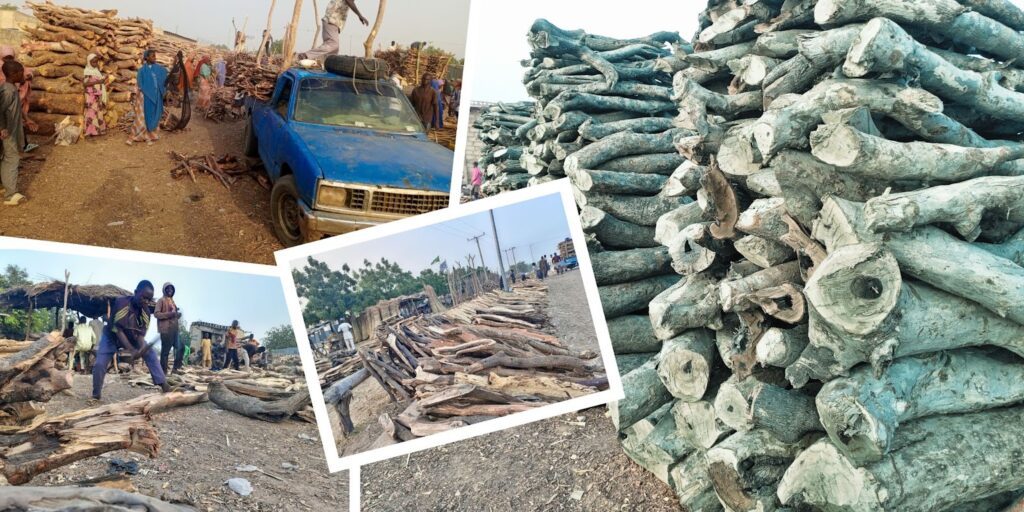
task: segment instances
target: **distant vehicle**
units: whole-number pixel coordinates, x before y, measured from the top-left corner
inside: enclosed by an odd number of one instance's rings
[[[292,246],[406,217],[447,207],[454,153],[428,139],[425,128],[403,92],[385,79],[357,79],[333,73],[292,68],[280,74],[270,101],[249,101],[250,116],[245,129],[245,152],[247,156],[260,158],[272,183],[271,216],[275,234],[285,246]]]
[[[576,256],[571,256],[562,260],[562,265],[567,269],[573,269],[578,267],[578,261]]]

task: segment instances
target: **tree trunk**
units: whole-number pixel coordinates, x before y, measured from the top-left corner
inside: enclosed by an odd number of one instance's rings
[[[775,491],[779,481],[795,457],[811,443],[807,442],[787,443],[781,441],[766,430],[753,430],[732,434],[707,452],[706,456],[709,468],[709,474],[719,499],[733,512],[758,512],[780,509]]]
[[[723,510],[714,489],[712,480],[709,475],[707,463],[703,454],[694,452],[670,469],[670,484],[678,497],[680,504],[684,510],[695,512],[719,512]]]
[[[270,422],[280,422],[285,420],[301,409],[310,404],[309,390],[298,391],[289,398],[271,401],[265,401],[235,393],[219,382],[212,382],[209,386],[209,397],[211,401],[223,409],[249,417]]]
[[[1024,473],[1017,470],[1024,461],[1024,455],[1017,449],[1024,441],[1024,433],[1019,427],[1024,420],[1024,408],[1017,407],[971,414],[932,417],[910,423],[898,430],[892,444],[894,449],[885,459],[858,469],[827,439],[820,440],[798,456],[780,481],[778,494],[783,504],[798,502],[828,510],[898,510],[910,512],[945,510],[957,504],[1024,487]]]
[[[574,196],[579,207],[591,206],[602,210],[623,221],[642,226],[655,226],[661,216],[687,204],[691,201],[688,197],[670,197],[661,195],[651,196],[615,195],[592,192],[585,193],[574,186]]]
[[[627,132],[651,134],[657,134],[673,128],[674,126],[671,118],[663,117],[643,117],[618,121],[602,122],[589,118],[578,127],[579,134],[583,139],[595,142],[621,132]]]
[[[741,431],[749,431],[755,429],[762,429],[769,432],[780,440],[789,443],[795,443],[807,433],[822,430],[814,403],[814,398],[796,390],[789,390],[763,382],[754,376],[739,380],[734,376],[721,385],[715,400],[715,410],[719,419],[734,430]]]
[[[747,235],[739,239],[734,242],[734,247],[738,253],[753,263],[765,269],[793,260],[796,256],[792,249],[776,241],[751,235]]]
[[[282,50],[284,57],[282,68],[286,70],[290,68],[295,56],[294,52],[296,41],[298,25],[301,16],[302,4],[302,0],[295,0],[292,18],[287,30]]]
[[[730,312],[734,310],[746,309],[753,306],[744,300],[747,295],[766,288],[775,287],[787,283],[799,283],[801,279],[799,262],[792,261],[762,270],[748,276],[737,279],[726,279],[719,284],[719,302],[723,311]]]
[[[635,462],[655,475],[666,484],[670,483],[669,470],[678,461],[695,450],[686,440],[681,438],[678,434],[672,411],[673,402],[667,402],[652,414],[623,430],[620,436],[623,451]]]
[[[584,230],[589,233],[594,233],[603,246],[611,248],[619,248],[626,249],[650,247],[657,247],[658,243],[654,239],[654,228],[632,224],[618,219],[596,208],[587,206],[582,209],[580,219]]]
[[[276,6],[276,0],[271,0],[271,4],[268,13],[266,28],[261,40],[256,59],[256,65],[261,66],[263,56],[265,55],[265,49],[271,33],[272,21],[273,12]],[[314,13],[314,17],[317,17],[318,13]],[[316,35],[314,38],[314,45],[316,41]]]
[[[666,289],[651,300],[649,304],[649,313],[655,334],[659,339],[666,340],[673,338],[687,330],[707,326],[714,329],[721,327],[720,310],[716,288],[718,281],[707,273],[702,272],[693,274],[678,280],[674,285]]]
[[[363,45],[365,52],[364,56],[368,59],[373,58],[373,44],[375,40],[383,21],[387,4],[387,0],[379,0],[379,4],[375,21],[367,38]]]
[[[911,420],[928,416],[974,412],[1010,405],[1024,400],[1024,366],[1011,356],[1001,357],[975,348],[895,360],[881,375],[876,375],[870,367],[860,367],[847,378],[832,380],[823,387],[816,400],[822,423],[832,440],[855,464],[880,461],[890,450],[898,427]]]
[[[655,357],[622,377],[622,383],[625,395],[624,399],[609,403],[608,407],[611,415],[612,420],[617,429],[623,430],[653,413],[665,404],[671,402],[672,396],[664,386],[659,378],[657,370],[658,358]]]
[[[696,202],[692,202],[680,206],[662,215],[657,221],[655,231],[655,240],[663,245],[670,247],[672,242],[680,232],[691,225],[705,220],[704,212],[700,205]]]
[[[771,366],[783,368],[787,367],[797,360],[809,342],[807,325],[799,325],[792,328],[784,329],[777,327],[769,328],[759,340],[755,349],[757,360],[762,366]]]
[[[716,360],[717,350],[713,334],[705,329],[692,329],[664,342],[659,356],[658,373],[666,389],[677,399],[689,402],[700,400],[705,394],[708,388]]]
[[[626,156],[674,152],[673,137],[685,131],[674,129],[657,134],[643,134],[624,131],[604,138],[592,144],[587,145],[567,158],[565,162],[565,169],[567,174],[576,170],[591,169],[600,169],[602,164],[611,160]]]
[[[189,512],[195,510],[191,507],[173,504],[143,495],[99,486],[95,487],[67,486],[66,487],[29,487],[7,488],[0,495],[0,509],[13,511],[30,510],[39,512],[73,510],[143,510],[149,512]]]
[[[56,393],[72,387],[72,374],[66,366],[68,355],[74,347],[74,338],[62,338],[57,331],[28,344],[19,344],[14,347],[20,350],[0,353],[0,404],[34,401],[49,401]]]
[[[610,285],[635,281],[650,277],[672,274],[672,260],[666,247],[653,247],[619,251],[608,251],[591,254],[592,267],[598,285]]]
[[[613,352],[617,355],[628,354],[647,353],[660,351],[662,347],[662,341],[655,337],[649,317],[645,315],[626,315],[606,321],[612,342]]]
[[[686,227],[667,244],[673,260],[673,267],[677,273],[685,276],[705,271],[711,267],[720,257],[723,261],[734,252],[731,246],[727,241],[714,239],[710,232],[710,222],[692,224]]]
[[[579,169],[572,170],[566,169],[566,175],[570,177],[574,185],[582,191],[587,192],[599,192],[609,194],[651,195],[659,192],[667,181],[668,177],[657,174],[645,174],[599,170]]]

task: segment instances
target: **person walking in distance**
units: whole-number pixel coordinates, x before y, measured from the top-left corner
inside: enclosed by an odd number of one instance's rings
[[[327,6],[322,22],[323,44],[297,56],[301,60],[307,59],[322,60],[331,55],[336,55],[340,47],[340,34],[345,24],[350,10],[356,14],[363,25],[368,26],[369,22],[361,13],[357,7],[355,0],[331,0]]]
[[[174,349],[174,357],[173,372],[179,372],[184,362],[183,348],[179,339],[179,321],[181,313],[175,302],[174,297],[176,289],[172,283],[168,282],[163,285],[162,291],[163,295],[157,303],[156,310],[154,315],[157,319],[158,330],[161,340],[161,353],[160,360],[162,369],[166,375],[171,350]]]
[[[239,370],[239,359],[238,350],[241,346],[240,341],[240,337],[242,333],[237,320],[233,320],[230,328],[225,335],[225,359],[222,366],[227,369],[230,364],[235,370]]]
[[[471,171],[471,181],[472,189],[471,196],[473,200],[479,199],[482,195],[483,173],[479,165],[479,162],[474,162]]]

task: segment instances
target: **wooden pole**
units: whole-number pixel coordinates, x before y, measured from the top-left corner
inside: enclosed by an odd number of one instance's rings
[[[368,59],[373,57],[373,45],[374,41],[377,36],[384,17],[385,10],[387,4],[387,0],[379,0],[379,6],[374,24],[364,44],[365,56]]]
[[[62,332],[66,326],[67,318],[67,307],[69,291],[69,279],[70,275],[69,271],[65,270],[65,283],[63,301],[63,307],[61,315],[61,321],[59,327]]]
[[[292,19],[288,27],[283,45],[284,61],[281,69],[288,69],[291,65],[294,59],[294,51],[296,40],[296,33],[299,20],[301,16],[302,0],[296,0],[294,6]]]
[[[316,28],[313,39],[313,45],[316,45],[321,33],[322,28],[319,13],[318,2],[317,0],[313,0],[314,16],[313,16],[315,23]]]
[[[269,37],[272,24],[272,17],[276,4],[276,0],[271,0],[271,5],[268,14],[266,28],[262,37],[257,54],[256,62],[258,67],[260,67],[265,48]]]

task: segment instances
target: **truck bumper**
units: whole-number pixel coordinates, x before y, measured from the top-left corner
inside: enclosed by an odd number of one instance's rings
[[[327,236],[339,235],[381,224],[380,220],[351,215],[319,211],[311,209],[303,202],[299,201],[302,210],[301,229],[307,242],[319,240]]]

